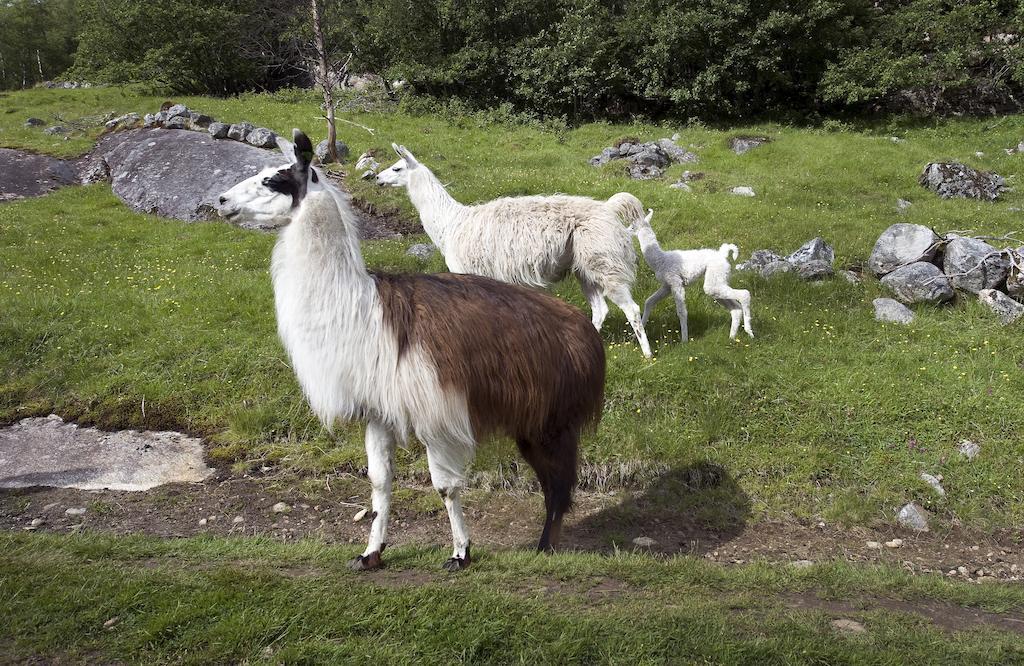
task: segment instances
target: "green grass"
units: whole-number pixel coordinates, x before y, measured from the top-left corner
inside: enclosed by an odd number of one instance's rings
[[[1024,359],[1019,326],[1005,328],[970,298],[946,308],[917,308],[918,322],[907,328],[873,322],[871,300],[883,292],[877,282],[805,284],[784,276],[770,282],[737,273],[734,284],[753,291],[755,341],[728,342],[728,313],[694,290],[690,302],[691,343],[682,346],[674,336],[675,312],[664,302],[648,327],[658,358],[643,360],[620,312],[613,310],[603,333],[609,352],[607,406],[600,431],[583,442],[585,462],[609,471],[629,466],[683,468],[706,461],[722,466],[739,501],[757,517],[784,516],[859,524],[891,523],[896,508],[913,499],[936,511],[938,530],[959,520],[975,529],[990,530],[1024,524],[1024,450],[1020,412]],[[362,461],[361,428],[347,425],[330,438],[308,413],[275,336],[268,266],[273,239],[218,223],[190,225],[131,213],[103,186],[63,190],[43,198],[0,207],[0,421],[49,412],[106,427],[175,427],[209,436],[214,457],[318,472]],[[881,229],[898,220],[998,234],[1020,228],[1022,193],[1010,193],[999,204],[941,200],[916,185],[916,176],[929,159],[956,158],[1019,179],[1021,159],[1002,152],[1024,135],[1024,116],[992,120],[953,120],[926,126],[903,124],[838,132],[770,125],[729,129],[594,124],[567,131],[397,114],[356,114],[350,119],[377,129],[376,136],[346,124],[340,132],[354,154],[398,140],[408,146],[466,203],[511,194],[561,191],[602,197],[628,189],[657,211],[653,222],[665,246],[688,247],[735,242],[746,252],[764,246],[787,253],[817,234],[835,244],[839,266],[863,263]],[[73,109],[75,114],[152,110],[159,101],[116,89],[14,93],[0,99],[0,144],[64,153],[85,147],[86,139],[55,143],[40,132],[19,127],[26,117]],[[658,138],[675,132],[696,146],[707,181],[691,195],[668,189],[665,182],[632,183],[614,167],[594,169],[585,160],[619,137]],[[235,99],[179,99],[222,120],[248,119],[281,132],[293,126],[317,129],[314,104],[249,95]],[[423,267],[403,251],[420,237],[364,245],[369,264],[399,270],[443,270],[440,258]],[[355,195],[413,214],[403,192],[352,182]],[[771,135],[773,142],[738,158],[726,149],[728,136],[756,132]],[[476,467],[490,473],[513,455],[511,446],[488,446]],[[921,470],[943,475],[948,495],[938,499],[918,477]],[[963,437],[982,444],[982,456],[970,463],[955,453]],[[403,455],[403,469],[424,469],[424,459],[416,447]],[[555,293],[583,307],[576,284],[564,283]],[[655,288],[645,267],[635,293],[639,301]],[[732,197],[725,189],[752,184],[758,198]],[[894,212],[898,196],[915,202],[906,216]]]
[[[0,624],[0,648],[7,658],[60,658],[63,662],[234,663],[632,663],[1007,664],[1024,662],[1020,636],[988,627],[945,634],[917,614],[885,609],[883,599],[905,600],[943,612],[956,606],[1002,612],[1024,609],[1024,594],[1019,587],[953,583],[934,577],[913,577],[892,568],[855,568],[837,561],[800,571],[786,566],[750,565],[725,568],[690,558],[659,560],[629,553],[612,557],[482,552],[469,570],[452,576],[438,570],[439,550],[407,547],[389,551],[389,569],[373,574],[350,573],[343,564],[356,550],[310,542],[283,544],[251,539],[198,538],[168,541],[87,534],[76,536],[0,534],[0,599],[6,620]],[[858,619],[868,630],[860,635],[841,635],[829,623],[839,617]],[[847,602],[849,610],[795,607],[793,597]]]

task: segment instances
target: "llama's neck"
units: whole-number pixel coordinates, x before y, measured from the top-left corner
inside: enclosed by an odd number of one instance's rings
[[[410,171],[410,178],[408,192],[410,199],[419,214],[425,231],[434,243],[444,253],[450,230],[449,222],[463,206],[448,193],[444,186],[427,167],[420,165]]]
[[[649,264],[658,259],[663,253],[653,230],[648,227],[640,227],[637,232],[637,236],[643,255]]]

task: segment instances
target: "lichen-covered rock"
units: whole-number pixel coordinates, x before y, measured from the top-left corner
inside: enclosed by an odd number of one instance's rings
[[[958,162],[938,163],[933,162],[926,165],[919,179],[919,183],[945,199],[956,198],[969,198],[992,201],[996,200],[1006,186],[1005,180],[998,174],[980,171]]]
[[[136,113],[132,112],[115,118],[104,123],[105,130],[112,131],[129,127],[130,127],[138,123],[141,117]]]
[[[187,116],[189,112],[189,110],[187,106],[183,104],[175,104],[163,111],[166,120],[176,117]]]
[[[976,294],[983,289],[999,288],[1006,280],[1009,272],[1010,263],[1007,255],[986,242],[974,238],[956,237],[947,244],[943,257],[943,268],[953,287]]]
[[[413,256],[422,261],[428,261],[437,251],[436,246],[432,244],[418,243],[409,247],[405,254]]]
[[[786,260],[793,264],[798,266],[803,263],[811,261],[821,261],[831,265],[834,260],[834,250],[824,239],[817,237],[800,246],[800,248],[789,255]]]
[[[69,133],[69,131],[66,127],[57,125],[58,126],[52,126],[45,129],[44,133],[48,135],[64,135]]]
[[[815,281],[824,279],[832,276],[834,272],[831,262],[821,261],[823,260],[811,259],[795,265],[798,276],[803,280],[810,281]]]
[[[46,121],[34,117],[30,117],[25,121],[24,126],[29,127],[40,127],[45,125]]]
[[[635,165],[649,167],[655,167],[660,170],[666,168],[670,163],[670,157],[656,144],[643,144],[640,150],[630,154],[627,159]]]
[[[619,149],[615,147],[606,147],[602,152],[602,153],[590,159],[590,164],[596,166],[600,166],[621,157]]]
[[[214,119],[211,116],[194,111],[189,111],[187,115],[188,119],[187,126],[194,131],[206,131]]]
[[[656,143],[669,158],[674,163],[695,163],[699,161],[698,155],[681,147],[674,140],[667,138],[661,138]]]
[[[276,134],[270,130],[265,128],[255,128],[246,135],[245,142],[259,148],[276,148]]]
[[[748,197],[755,197],[756,194],[753,188],[748,186],[738,186],[731,189],[730,193],[734,195]]]
[[[660,178],[663,174],[661,168],[653,165],[635,164],[631,164],[628,170],[630,177],[635,180],[651,180]]]
[[[873,302],[875,318],[878,321],[888,323],[910,324],[915,320],[915,313],[903,304],[891,298],[875,298]]]
[[[948,280],[941,270],[933,264],[925,262],[916,262],[897,269],[886,275],[881,279],[881,283],[891,290],[899,301],[907,304],[920,303],[927,303],[938,304],[954,299],[954,292]]]
[[[237,141],[244,142],[248,134],[256,128],[249,122],[246,122],[232,124],[229,128],[227,135],[228,138]]]
[[[794,266],[787,261],[783,260],[778,260],[770,263],[761,269],[761,274],[765,279],[769,279],[779,274],[792,272],[794,270]]]
[[[914,503],[910,503],[903,506],[900,510],[897,516],[897,520],[900,525],[908,529],[925,532],[929,530],[927,514],[921,507]]]
[[[902,266],[921,261],[930,261],[934,258],[940,243],[939,237],[929,227],[913,224],[899,223],[892,225],[883,232],[876,242],[868,260],[868,268],[878,276],[883,276]]]
[[[178,115],[169,118],[164,121],[163,126],[166,129],[173,129],[184,130],[188,129],[188,122],[189,120],[187,116]]]
[[[783,261],[783,257],[768,249],[760,249],[753,252],[748,260],[736,266],[736,270],[751,270],[759,272],[768,265],[774,262]]]
[[[321,164],[327,164],[332,162],[328,149],[328,140],[324,139],[315,147],[315,153]],[[339,160],[346,160],[349,154],[349,148],[343,141],[335,140],[335,150]]]
[[[978,292],[979,300],[990,308],[999,318],[1001,322],[1005,325],[1011,324],[1024,316],[1024,305],[1016,301],[1005,294],[994,289],[984,289]]]
[[[211,122],[207,129],[208,133],[215,139],[223,139],[227,138],[230,125],[222,122]]]

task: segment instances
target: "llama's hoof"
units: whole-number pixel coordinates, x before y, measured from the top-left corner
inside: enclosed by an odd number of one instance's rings
[[[348,566],[351,570],[360,571],[376,570],[382,568],[383,564],[379,550],[366,555],[360,555],[349,562]]]
[[[442,564],[443,569],[451,572],[460,571],[468,567],[470,563],[468,557],[464,559],[462,558],[451,557]]]

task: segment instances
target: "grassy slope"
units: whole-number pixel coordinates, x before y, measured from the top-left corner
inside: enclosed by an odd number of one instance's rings
[[[5,572],[0,598],[6,620],[0,624],[0,650],[8,657],[63,657],[62,661],[93,663],[115,659],[164,663],[690,663],[1009,664],[1024,661],[1020,636],[989,629],[974,629],[949,636],[931,627],[918,615],[885,610],[877,598],[904,599],[943,612],[943,603],[1001,611],[1024,608],[1024,596],[1019,588],[951,583],[933,578],[915,578],[891,569],[852,568],[839,562],[803,570],[753,565],[725,569],[686,557],[657,562],[642,556],[603,557],[580,555],[544,557],[521,553],[482,554],[472,569],[452,577],[436,570],[437,551],[401,548],[391,554],[389,570],[374,574],[352,574],[343,567],[352,550],[305,542],[285,545],[250,539],[192,539],[167,541],[87,535],[67,536],[0,534],[0,570]],[[836,611],[793,608],[796,597],[852,601],[853,609],[838,615],[859,619],[869,630],[861,635],[837,635],[829,624]],[[101,628],[111,617],[117,619],[112,629]]]
[[[944,525],[955,517],[982,529],[1021,524],[1024,516],[1020,403],[1024,357],[1017,328],[1001,328],[985,310],[966,299],[947,309],[920,308],[917,323],[907,328],[878,325],[871,317],[870,299],[882,293],[874,280],[857,287],[838,280],[818,285],[737,275],[734,283],[753,290],[757,341],[727,342],[728,314],[695,292],[690,302],[692,344],[682,346],[673,339],[674,313],[663,303],[650,326],[658,360],[642,359],[620,313],[613,311],[603,334],[609,345],[608,404],[602,428],[584,443],[587,462],[615,465],[638,460],[680,467],[707,459],[721,465],[752,512],[863,523],[888,522],[900,504],[915,498],[938,512]],[[44,198],[0,207],[0,421],[48,411],[109,426],[174,426],[211,435],[221,456],[284,461],[297,468],[325,469],[362,457],[358,427],[343,428],[334,442],[309,417],[275,338],[267,266],[272,239],[217,224],[184,225],[128,212],[103,186],[65,190]],[[458,199],[471,203],[506,194],[562,191],[603,197],[627,188],[656,210],[655,225],[665,246],[716,245],[729,239],[746,251],[762,246],[788,252],[815,234],[834,242],[840,265],[861,263],[881,229],[899,219],[950,229],[1004,232],[1020,228],[1019,192],[996,204],[940,201],[914,183],[925,161],[952,157],[1015,177],[1022,158],[1001,152],[1024,136],[1024,117],[838,133],[765,126],[728,131],[593,124],[560,135],[538,129],[408,116],[363,114],[350,119],[377,128],[376,136],[346,125],[341,132],[355,154],[400,140],[436,171]],[[0,144],[67,154],[87,147],[87,140],[58,141],[19,126],[27,116],[152,110],[157,101],[116,90],[33,91],[0,98]],[[613,168],[592,169],[585,160],[618,137],[658,138],[675,131],[697,146],[710,185],[690,195],[667,189],[664,182],[633,183]],[[230,100],[180,99],[221,119],[250,119],[279,131],[316,125],[313,105],[248,97]],[[439,258],[424,267],[402,253],[411,240],[366,244],[365,255],[377,267],[441,271]],[[764,131],[775,141],[739,158],[726,149],[728,135]],[[354,182],[355,194],[412,212],[404,194]],[[921,470],[944,475],[949,496],[938,501],[917,477]],[[955,455],[955,445],[966,436],[982,444],[983,456],[969,464]],[[492,446],[477,467],[491,469],[511,451]],[[722,190],[751,184],[760,195],[754,200],[730,196]],[[557,294],[583,305],[576,285],[559,285]],[[655,287],[645,268],[637,290],[638,300]],[[897,196],[915,202],[905,217],[894,213]],[[424,462],[415,450],[403,458],[421,469]],[[899,145],[888,139],[894,131],[906,140]]]

